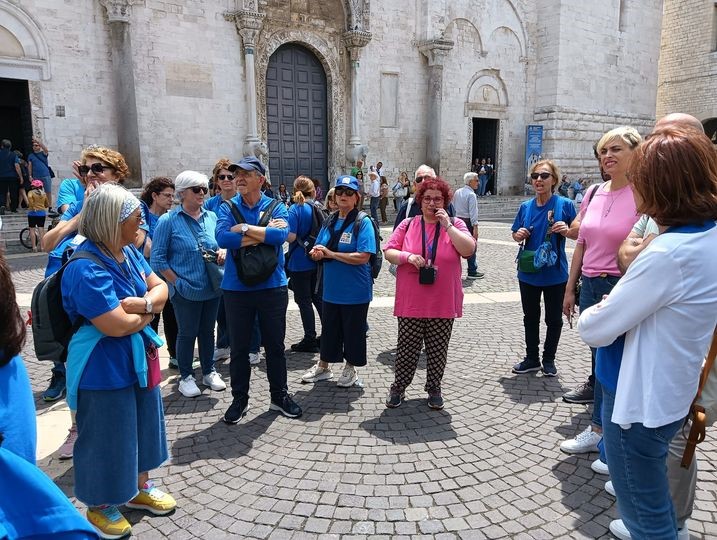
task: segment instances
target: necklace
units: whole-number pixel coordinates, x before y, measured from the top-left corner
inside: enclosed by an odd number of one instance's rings
[[[616,196],[614,196],[612,191],[609,192],[611,197],[611,200],[609,205],[607,209],[603,215],[603,217],[607,217],[609,215],[614,204],[621,196],[626,190],[621,189],[619,194]]]

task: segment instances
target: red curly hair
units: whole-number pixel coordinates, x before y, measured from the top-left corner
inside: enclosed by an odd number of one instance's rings
[[[452,199],[452,192],[447,182],[440,177],[434,177],[436,178],[426,179],[419,183],[417,186],[415,194],[415,201],[419,206],[422,204],[424,195],[427,190],[436,190],[440,191],[443,197],[443,208],[446,209]]]

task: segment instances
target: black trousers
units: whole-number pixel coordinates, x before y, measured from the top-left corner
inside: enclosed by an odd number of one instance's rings
[[[170,300],[168,299],[161,313],[156,314],[151,323],[152,329],[157,333],[161,316],[163,318],[164,324],[164,333],[168,352],[170,357],[176,359],[176,345],[178,330],[177,323],[173,307]]]
[[[540,300],[543,295],[545,306],[545,319],[547,330],[543,353],[543,363],[550,363],[555,361],[556,352],[561,334],[563,322],[562,317],[562,306],[566,283],[549,286],[534,286],[519,280],[521,300],[524,316],[525,341],[526,345],[526,359],[540,363],[539,348],[540,343],[539,330],[541,311]]]
[[[0,178],[0,206],[8,206],[11,211],[16,211],[19,204],[19,196],[20,182],[19,178],[15,176],[16,177],[6,177]],[[9,205],[8,205],[7,196],[8,190],[10,195]]]
[[[316,339],[316,332],[315,319],[313,307],[315,306],[321,321],[322,313],[322,307],[321,290],[316,292],[317,276],[318,272],[316,269],[307,271],[291,272],[290,283],[290,287],[293,291],[294,295],[294,299],[299,308],[305,339]]]

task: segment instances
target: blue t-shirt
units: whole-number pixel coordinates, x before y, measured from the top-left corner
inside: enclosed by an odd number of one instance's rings
[[[616,339],[612,344],[605,347],[599,347],[596,351],[595,374],[602,386],[608,389],[613,395],[616,391],[617,385],[624,347],[625,335],[623,334]]]
[[[230,229],[237,224],[228,205],[221,205],[218,212],[217,233],[216,237],[219,246],[228,250],[225,265],[224,277],[222,283],[222,289],[236,291],[253,291],[280,287],[288,285],[284,267],[284,258],[283,245],[288,235],[288,228],[266,228],[265,243],[274,246],[277,252],[278,263],[272,275],[265,281],[253,286],[248,286],[239,280],[233,258],[232,251],[240,249],[243,238],[243,234],[239,232],[232,232]],[[237,194],[232,201],[239,209],[248,224],[257,225],[265,211],[275,200],[263,195],[254,206],[250,207],[245,203],[241,194]],[[286,206],[282,204],[277,204],[272,213],[272,219],[282,219],[288,222],[288,214]]]
[[[119,307],[121,299],[128,297],[142,297],[147,293],[146,279],[153,271],[134,246],[124,247],[125,261],[121,264],[105,254],[91,240],[86,240],[75,251],[88,251],[98,256],[105,265],[105,269],[90,260],[79,260],[68,265],[62,277],[61,287],[64,307],[71,321],[81,316],[87,320],[85,324],[90,324],[90,320]],[[116,337],[107,337],[101,339],[91,354],[80,380],[79,389],[96,390],[106,390],[124,388],[137,382],[137,376],[134,367],[130,336]]]
[[[355,265],[348,264],[335,260],[330,260],[323,262],[323,300],[336,304],[363,304],[372,301],[373,283],[370,263]],[[359,226],[358,238],[354,238],[354,224],[349,225],[339,239],[338,252],[343,253],[359,252],[364,253],[376,253],[377,248],[375,240],[373,226],[369,218],[364,218]],[[318,236],[316,244],[326,245],[330,239],[329,219]],[[337,219],[333,229],[335,231],[341,229],[345,219]]]
[[[28,463],[3,446],[0,450],[0,477],[2,481],[0,488],[0,539],[30,538],[34,539],[73,540],[98,539],[98,535],[86,519],[82,517],[67,497],[48,476],[33,464]]]
[[[2,447],[14,453],[34,465],[36,457],[36,428],[35,409],[31,386],[24,364],[20,356],[14,356],[6,366],[0,367],[0,432],[4,437]]]
[[[522,227],[528,228],[533,227],[531,233],[526,242],[526,250],[535,251],[544,242],[548,227],[548,211],[554,210],[554,221],[563,221],[569,226],[576,217],[576,210],[571,200],[558,195],[552,195],[545,205],[539,207],[535,198],[522,202],[511,229],[515,232]],[[568,278],[568,265],[565,250],[565,238],[558,234],[552,234],[550,239],[553,249],[558,255],[558,260],[554,266],[546,266],[536,273],[527,273],[518,271],[518,279],[523,282],[537,287],[555,285],[566,282]]]
[[[73,178],[63,179],[60,185],[56,202],[57,209],[64,205],[82,201],[84,198],[85,189],[80,180]]]
[[[303,204],[295,204],[290,207],[288,211],[288,216],[289,232],[297,234],[297,239],[289,245],[289,250],[290,256],[287,263],[287,267],[289,271],[298,272],[315,270],[318,265],[307,256],[301,238],[307,236],[311,231],[313,219],[313,211],[312,206],[313,200],[309,200]]]
[[[222,194],[218,194],[210,198],[205,201],[203,207],[207,210],[214,212],[216,214],[218,214],[219,207],[220,207],[224,200],[221,195]]]
[[[15,153],[11,150],[8,150],[4,148],[0,148],[0,178],[18,178],[16,168],[15,170],[15,165],[20,163],[19,159]]]
[[[34,152],[28,155],[27,161],[32,164],[32,172],[33,178],[37,178],[50,177],[50,173],[49,168],[47,155],[42,152]]]

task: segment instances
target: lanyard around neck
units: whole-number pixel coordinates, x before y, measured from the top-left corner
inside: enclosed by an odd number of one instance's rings
[[[421,217],[422,245],[422,255],[429,265],[430,267],[430,262],[436,260],[436,256],[438,244],[438,240],[440,232],[440,225],[437,221],[436,225],[432,247],[430,248],[428,260],[426,257],[426,241],[425,222],[423,217]]]

